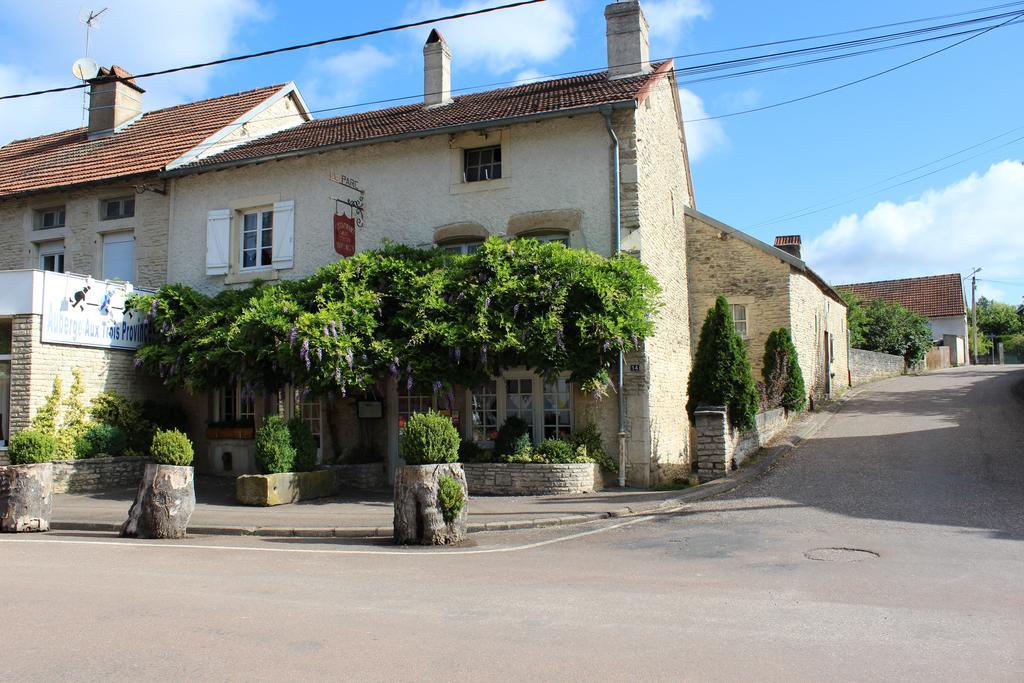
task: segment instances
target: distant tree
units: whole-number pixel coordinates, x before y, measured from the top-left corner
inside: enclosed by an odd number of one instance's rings
[[[764,387],[780,387],[779,405],[791,411],[799,411],[804,408],[806,401],[806,390],[795,345],[793,344],[790,332],[786,327],[771,332],[766,340],[762,372]]]
[[[855,348],[865,348],[865,332],[868,322],[866,313],[863,307],[863,302],[853,292],[846,290],[841,290],[840,294],[847,306],[847,320],[851,346]]]
[[[730,307],[725,297],[720,296],[704,321],[688,383],[687,412],[692,420],[699,405],[715,405],[726,406],[730,420],[734,426],[745,429],[753,426],[759,403],[758,393],[753,377],[744,342],[735,331]]]
[[[978,302],[977,311],[977,317],[979,334],[1000,336],[1013,335],[1023,331],[1021,319],[1017,312],[1015,307],[1009,304],[993,301],[983,298]]]
[[[874,300],[863,305],[867,322],[864,331],[864,348],[868,350],[903,356],[909,365],[922,360],[927,352],[933,346],[931,328],[926,318],[909,310],[899,303]]]

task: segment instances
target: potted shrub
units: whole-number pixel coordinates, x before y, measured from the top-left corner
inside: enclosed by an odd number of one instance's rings
[[[53,471],[52,460],[56,452],[57,444],[53,436],[38,430],[28,429],[15,434],[11,440],[9,448],[10,466],[0,467],[0,532],[13,532],[48,531],[52,509],[52,489]]]
[[[147,465],[135,500],[129,512],[129,517],[122,527],[121,536],[140,538],[185,538],[188,523],[195,506],[194,471],[191,465],[194,456],[193,445],[186,435],[176,429],[158,430],[154,433],[149,455],[154,462]]]
[[[432,412],[410,415],[400,441],[400,453],[406,464],[395,471],[394,532],[396,542],[403,544],[441,545],[458,543],[465,539],[468,495],[465,474],[458,460],[460,436],[448,417]]]

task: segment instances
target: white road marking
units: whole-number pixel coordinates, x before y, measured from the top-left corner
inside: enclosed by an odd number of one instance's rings
[[[608,526],[523,545],[497,548],[429,551],[389,550],[364,550],[258,547],[223,545],[211,545],[146,542],[128,539],[113,541],[60,539],[40,537],[29,538],[21,537],[12,537],[0,538],[0,543],[32,543],[74,545],[95,545],[125,547],[147,547],[167,549],[221,550],[234,551],[277,553],[294,553],[336,555],[376,555],[439,556],[468,555],[519,552],[576,539],[613,530],[654,519],[654,516],[648,515]],[[664,512],[676,511],[682,508],[675,508]]]

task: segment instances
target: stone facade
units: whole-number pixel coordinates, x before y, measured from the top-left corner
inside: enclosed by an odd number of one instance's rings
[[[350,488],[365,490],[378,490],[387,488],[387,475],[385,463],[349,464],[340,464],[325,466],[325,468],[334,472],[338,487],[343,489]]]
[[[789,416],[784,409],[776,409],[760,413],[755,417],[755,425],[752,429],[743,431],[732,428],[724,407],[708,407],[695,411],[695,436],[699,481],[704,482],[724,477],[744,462],[749,456],[768,443],[787,424]]]
[[[166,393],[157,382],[134,370],[134,353],[126,350],[91,348],[41,342],[41,317],[37,315],[20,315],[14,317],[12,338],[10,432],[15,433],[29,426],[30,421],[52,390],[54,377],[62,377],[66,397],[73,380],[72,368],[80,369],[85,391],[82,400],[86,406],[98,394],[104,391],[114,391],[139,400],[162,398]]]
[[[149,461],[144,458],[129,456],[101,457],[83,460],[57,461],[53,462],[53,493],[83,493],[100,492],[116,488],[135,487],[141,482],[145,466]]]
[[[895,355],[880,353],[855,348],[850,350],[850,369],[852,386],[859,386],[876,380],[903,374],[907,368],[903,357]]]
[[[463,465],[470,495],[548,495],[589,493],[600,489],[602,485],[602,476],[599,465],[593,463],[549,464],[467,463]]]
[[[849,388],[849,339],[846,316],[847,312],[845,304],[824,292],[820,285],[805,273],[790,272],[790,328],[794,344],[797,350],[806,388],[810,397],[814,399],[839,396]]]

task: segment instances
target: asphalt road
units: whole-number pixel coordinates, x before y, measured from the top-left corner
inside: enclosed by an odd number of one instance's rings
[[[1024,370],[979,368],[885,381],[857,395],[769,474],[729,494],[694,505],[681,513],[610,521],[563,529],[474,535],[474,546],[451,550],[398,549],[387,545],[278,539],[199,538],[179,543],[143,543],[80,534],[0,538],[0,568],[3,578],[0,678],[17,681],[163,679],[242,680],[323,679],[524,680],[1023,680],[1024,662],[1024,403],[1011,395]]]

